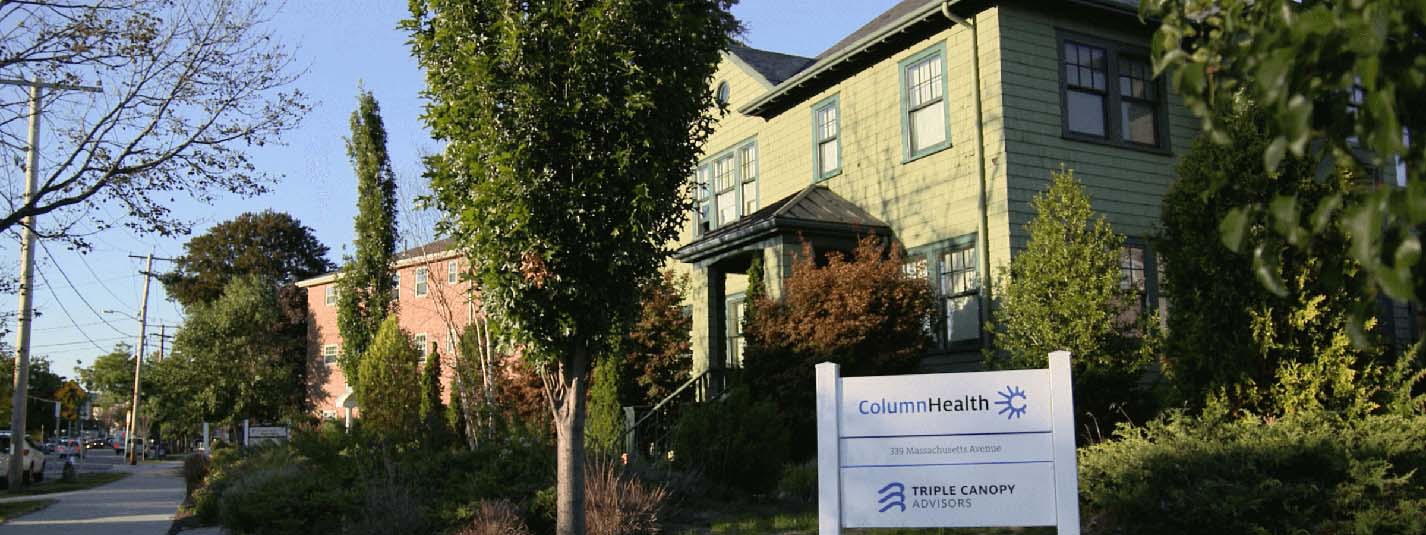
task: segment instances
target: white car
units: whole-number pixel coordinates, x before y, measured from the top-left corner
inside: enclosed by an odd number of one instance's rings
[[[46,463],[43,450],[36,445],[29,436],[25,436],[21,451],[24,461],[22,465],[22,481],[42,481],[44,477],[44,470]],[[0,431],[0,468],[0,479],[8,468],[10,460],[11,435],[9,431]]]

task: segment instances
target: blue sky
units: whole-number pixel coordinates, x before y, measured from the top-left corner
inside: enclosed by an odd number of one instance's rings
[[[244,212],[269,209],[291,213],[314,230],[316,237],[331,249],[330,258],[337,263],[350,247],[355,200],[354,180],[343,141],[359,84],[372,92],[379,101],[389,134],[389,147],[405,207],[426,189],[420,177],[419,157],[438,148],[420,123],[422,76],[405,44],[406,35],[394,26],[405,15],[406,2],[395,0],[299,0],[286,2],[272,19],[275,35],[290,46],[306,72],[297,84],[316,104],[299,128],[285,136],[285,145],[253,151],[256,165],[280,178],[270,194],[254,198],[223,197],[210,206],[180,200],[174,209],[195,221],[195,234]],[[127,255],[179,256],[185,239],[167,239],[116,229],[94,236],[95,250],[83,256],[54,243],[38,251],[35,303],[40,315],[33,324],[32,352],[49,358],[59,374],[73,376],[75,365],[87,365],[118,342],[136,343],[143,263]],[[752,47],[812,57],[892,5],[897,0],[745,0],[733,10],[748,29],[743,39]],[[181,325],[182,310],[167,299],[157,281],[150,289],[149,310],[151,324]],[[406,210],[400,221],[409,246],[428,240],[431,216]],[[17,245],[5,242],[0,260],[17,265]],[[167,263],[155,262],[155,271],[167,271]],[[159,340],[150,337],[150,352]]]

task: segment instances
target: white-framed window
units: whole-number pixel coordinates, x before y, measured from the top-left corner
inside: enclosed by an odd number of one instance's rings
[[[717,86],[715,92],[715,98],[717,102],[722,105],[727,105],[730,101],[730,89],[727,81],[721,81]]]
[[[414,295],[417,297],[424,297],[428,295],[429,291],[429,267],[417,267],[414,271]]]
[[[949,130],[947,117],[944,42],[901,61],[901,86],[902,90],[904,159],[910,160],[932,153],[949,146]]]
[[[400,300],[401,292],[401,288],[400,283],[401,279],[398,271],[392,275],[392,299],[398,301]]]
[[[833,95],[813,106],[814,181],[824,180],[841,172],[839,103],[839,96]]]
[[[980,284],[977,267],[977,251],[973,242],[967,245],[953,248],[942,253],[939,264],[940,278],[940,292],[944,301],[945,338],[946,344],[952,344],[981,339],[979,288]]]
[[[725,361],[725,367],[729,369],[741,368],[745,346],[743,323],[746,312],[745,298],[742,293],[728,298],[725,302],[725,311],[727,322],[727,339]]]
[[[459,264],[459,260],[449,260],[446,265],[447,277],[447,283],[452,285],[457,283],[460,277]]]
[[[417,348],[420,356],[420,362],[424,364],[428,356],[429,351],[428,340],[428,335],[425,333],[418,333],[413,336],[413,341]]]
[[[340,353],[340,349],[338,345],[334,344],[327,344],[322,346],[321,352],[323,363],[327,365],[332,365],[337,363]]]
[[[695,172],[693,193],[695,202],[695,212],[693,216],[695,236],[706,232],[732,223],[758,209],[757,183],[758,179],[758,156],[756,140],[749,140],[709,157],[699,164]]]
[[[338,298],[338,290],[336,284],[332,283],[324,287],[324,302],[326,306],[333,306],[337,304]]]

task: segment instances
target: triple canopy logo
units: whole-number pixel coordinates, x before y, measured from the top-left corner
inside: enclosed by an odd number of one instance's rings
[[[904,492],[905,488],[903,484],[898,482],[891,482],[876,492],[880,498],[877,503],[882,505],[878,513],[884,513],[893,508],[898,508],[899,512],[904,512],[906,509]]]
[[[1010,419],[1023,417],[1028,408],[1026,403],[1027,397],[1025,391],[1018,387],[1012,387],[1007,385],[1004,391],[996,392],[1003,399],[993,402],[997,405],[1002,405],[1003,407],[997,414],[1005,414],[1008,420]],[[1018,397],[1018,405],[1016,401]]]

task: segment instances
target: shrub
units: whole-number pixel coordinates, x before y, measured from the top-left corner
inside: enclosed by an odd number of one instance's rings
[[[417,367],[420,356],[412,340],[398,325],[395,314],[386,317],[361,359],[360,370],[361,383],[358,392],[362,412],[361,419],[364,428],[386,439],[407,443],[419,436],[421,390],[412,386],[420,384],[420,375]]]
[[[668,497],[668,491],[661,486],[648,484],[636,478],[622,474],[611,462],[596,462],[586,466],[585,487],[585,505],[587,530],[590,535],[652,535],[661,531],[661,514]]]
[[[519,509],[509,500],[481,500],[475,510],[475,514],[466,526],[457,531],[453,535],[530,535],[530,531],[521,517]]]
[[[777,490],[780,497],[804,503],[811,503],[816,499],[818,491],[817,478],[817,467],[815,461],[786,466],[777,485]]]
[[[681,468],[701,470],[710,482],[749,493],[760,493],[770,490],[777,481],[786,458],[791,438],[787,427],[781,423],[778,408],[772,402],[755,400],[745,387],[737,387],[721,402],[700,403],[687,408],[674,429],[674,460]]]
[[[1153,415],[1152,396],[1136,388],[1152,358],[1155,337],[1149,335],[1158,323],[1139,309],[1139,290],[1121,286],[1121,256],[1125,239],[1114,231],[1106,218],[1094,212],[1087,192],[1069,169],[1056,170],[1048,187],[1030,201],[1036,215],[1025,227],[1029,236],[1027,246],[1014,256],[1008,269],[1001,268],[996,280],[997,306],[992,308],[995,347],[986,349],[986,365],[990,368],[1045,368],[1049,351],[1068,350],[1073,354],[1074,408],[1080,414],[1087,413],[1099,421],[1111,420],[1127,412],[1132,419]]]
[[[624,426],[623,406],[619,393],[619,385],[623,382],[624,362],[622,357],[616,353],[608,355],[597,363],[594,369],[585,425],[587,451],[597,456],[613,456],[622,451]]]
[[[684,296],[689,285],[689,277],[664,270],[657,278],[652,278],[641,287],[640,314],[620,343],[620,348],[625,354],[625,364],[630,368],[638,399],[624,399],[630,405],[650,405],[662,400],[688,379],[691,366],[691,345],[692,317],[683,313]]]
[[[871,235],[860,240],[852,254],[813,251],[807,243],[785,281],[780,299],[772,300],[751,290],[745,332],[747,343],[744,360],[745,378],[755,392],[787,410],[782,426],[792,427],[794,437],[815,437],[815,393],[814,364],[833,361],[841,365],[843,376],[895,374],[913,371],[929,341],[924,321],[932,311],[931,287],[926,280],[904,276],[901,250]],[[815,444],[808,440],[793,444],[795,459],[815,455]],[[781,467],[776,466],[765,477],[775,480]],[[819,253],[824,254],[825,263],[819,263]],[[754,271],[749,280],[760,278]]]
[[[195,491],[202,486],[204,481],[208,474],[209,468],[209,458],[205,455],[195,453],[190,455],[184,460],[183,471],[186,487],[185,499],[191,499]]]
[[[389,456],[383,454],[381,467],[374,473],[366,474],[359,483],[362,493],[362,503],[350,517],[342,533],[346,535],[386,535],[400,533],[426,533],[432,531],[432,525],[426,514],[427,498],[421,489],[434,482],[410,476],[393,463]]]
[[[219,517],[223,526],[237,533],[273,535],[335,532],[340,529],[344,512],[348,509],[341,485],[330,481],[284,447],[267,448],[241,463],[237,473],[215,493],[219,503]]]
[[[1426,416],[1388,414],[1349,419],[1323,412],[1293,414],[1278,420],[1226,419],[1219,413],[1196,418],[1174,413],[1142,427],[1120,427],[1115,439],[1080,450],[1081,499],[1088,513],[1085,518],[1105,533],[1199,534],[1204,533],[1426,533]]]

